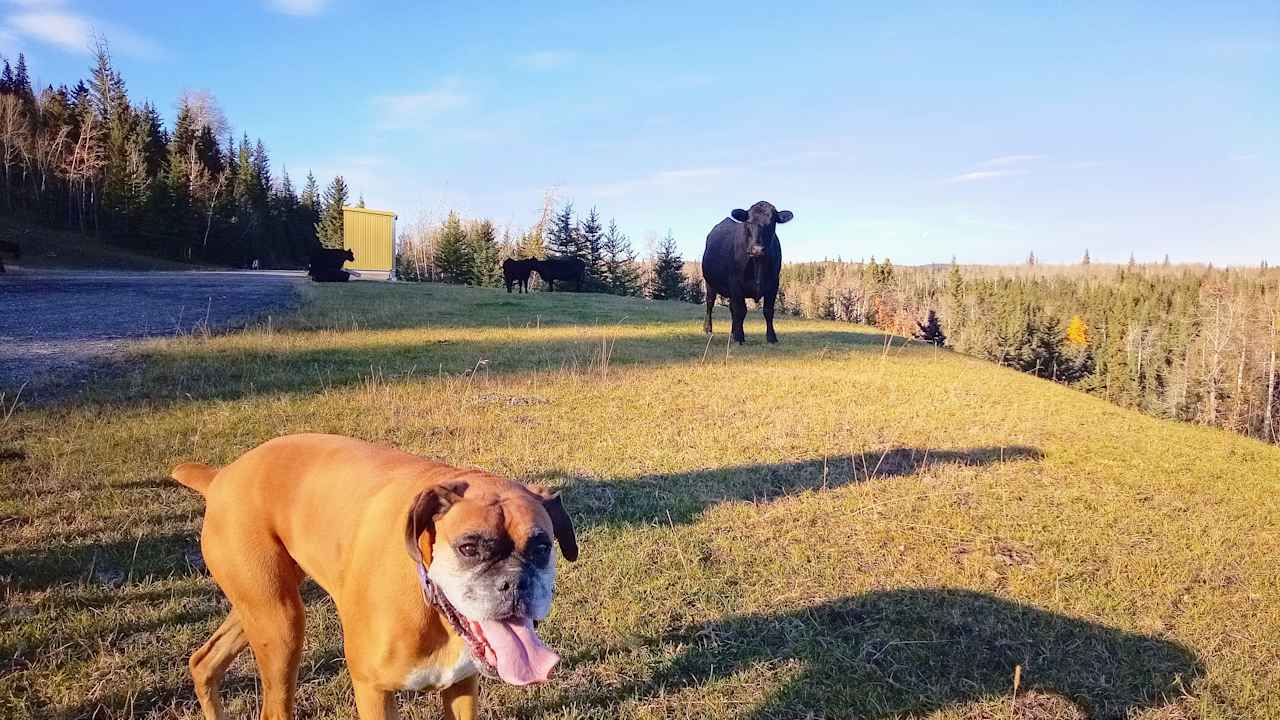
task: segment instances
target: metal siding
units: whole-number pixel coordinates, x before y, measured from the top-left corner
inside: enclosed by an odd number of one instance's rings
[[[358,270],[389,272],[393,270],[394,214],[380,211],[364,211],[359,208],[344,208],[344,246],[352,250],[356,259],[346,266]]]

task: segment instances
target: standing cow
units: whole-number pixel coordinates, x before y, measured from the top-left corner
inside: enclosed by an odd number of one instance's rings
[[[530,275],[535,268],[536,259],[521,259],[507,258],[502,264],[505,286],[508,293],[512,292],[513,286],[517,287],[520,292],[527,293]]]
[[[575,291],[580,292],[585,274],[585,264],[582,259],[572,256],[550,256],[542,260],[533,259],[532,269],[536,271],[547,286],[549,291],[555,292],[555,281],[575,282]]]
[[[729,298],[732,320],[732,338],[741,345],[745,340],[743,325],[746,313],[746,299],[763,300],[763,312],[766,322],[768,343],[777,343],[777,338],[773,324],[774,312],[782,260],[780,244],[775,225],[789,221],[794,217],[791,211],[779,211],[769,202],[759,201],[748,210],[737,209],[712,229],[708,236],[702,262],[702,272],[707,289],[705,333],[712,333],[712,313],[718,294]]]

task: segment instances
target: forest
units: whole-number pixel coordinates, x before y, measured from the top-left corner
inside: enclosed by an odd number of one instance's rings
[[[785,265],[782,273],[779,306],[789,314],[866,324],[982,358],[1076,388],[1148,414],[1224,428],[1272,443],[1279,442],[1277,422],[1277,333],[1280,328],[1280,271],[1269,268],[1217,268],[1205,265],[1140,264],[1132,260],[1126,265],[1090,264],[1087,257],[1077,265],[1040,266],[1032,257],[1024,266],[962,266],[894,267],[890,260],[859,262],[828,261]]]
[[[113,64],[106,40],[97,40],[88,78],[73,84],[33,89],[24,54],[13,65],[6,59],[0,72],[0,169],[4,170],[0,211],[30,222],[70,229],[104,242],[158,256],[194,262],[243,267],[256,258],[266,267],[300,267],[317,240],[317,227],[326,211],[340,220],[347,189],[336,177],[323,198],[316,178],[309,173],[299,193],[286,169],[275,177],[265,144],[242,133],[238,142],[231,133],[228,121],[211,93],[190,90],[178,99],[176,120],[168,127],[154,103],[131,101],[125,81]]]

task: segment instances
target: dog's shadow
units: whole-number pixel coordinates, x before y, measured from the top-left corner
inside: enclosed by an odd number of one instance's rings
[[[1014,716],[1120,719],[1142,709],[1164,707],[1175,702],[1205,670],[1193,652],[1177,643],[1065,616],[984,593],[949,589],[901,589],[863,594],[782,613],[732,616],[672,633],[653,643],[684,650],[647,681],[573,697],[566,705],[615,707],[619,702],[672,696],[741,673],[748,685],[770,680],[781,666],[783,680],[759,701],[740,705],[731,698],[723,705],[739,707],[730,717],[757,720],[777,718],[879,718],[918,717],[942,710],[1009,699],[1013,689],[1015,668],[1020,667],[1020,692],[1044,702],[1033,712],[1018,712]]]

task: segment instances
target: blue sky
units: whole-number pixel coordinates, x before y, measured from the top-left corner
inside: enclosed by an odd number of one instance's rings
[[[105,33],[134,98],[152,98],[170,119],[185,87],[213,91],[235,130],[265,140],[277,169],[285,164],[297,184],[310,168],[324,181],[341,172],[372,207],[394,209],[404,221],[452,208],[519,227],[535,220],[545,190],[616,219],[640,247],[670,228],[687,257],[698,257],[706,232],[730,210],[764,198],[797,214],[780,233],[787,259],[890,257],[896,262],[1019,262],[1032,250],[1044,261],[1076,261],[1087,247],[1095,259],[1206,260],[1222,263],[1280,262],[1280,3],[1070,3],[1071,8],[1041,9],[1048,3],[1006,3],[959,11],[950,3],[867,6],[846,2],[792,6],[784,3],[380,3],[372,9],[354,1],[294,0],[206,3],[19,0],[1,5],[0,53],[26,52],[36,81],[68,84],[88,73],[87,34]]]

